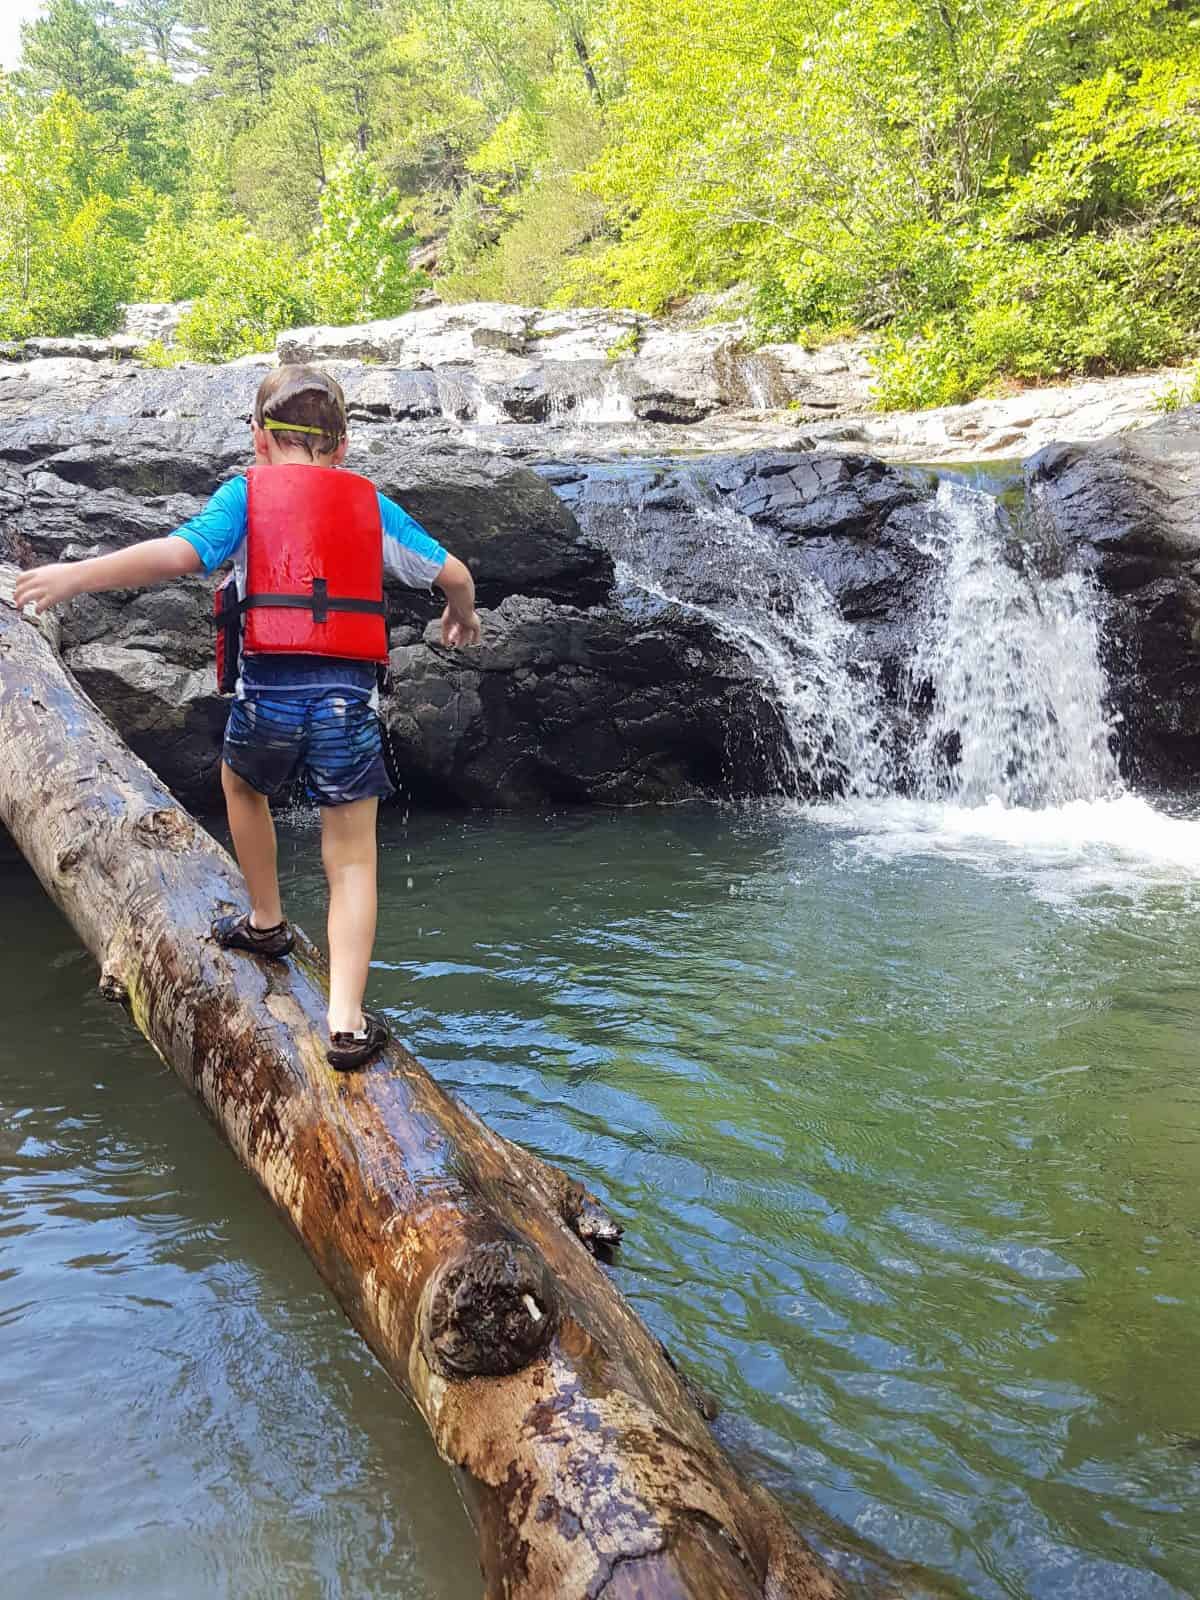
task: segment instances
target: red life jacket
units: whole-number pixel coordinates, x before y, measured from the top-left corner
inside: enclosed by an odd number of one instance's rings
[[[301,465],[254,467],[248,473],[248,527],[246,547],[246,595],[239,599],[230,579],[216,592],[217,674],[222,693],[233,689],[239,670],[239,647],[249,654],[292,653],[387,663],[388,643],[383,590],[382,525],[376,489],[367,479],[342,470]]]

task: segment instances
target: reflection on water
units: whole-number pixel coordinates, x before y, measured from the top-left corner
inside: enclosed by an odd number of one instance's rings
[[[384,832],[384,918],[372,991],[422,1058],[497,1128],[574,1169],[607,1198],[629,1226],[617,1278],[648,1322],[726,1402],[723,1438],[780,1489],[977,1595],[1156,1600],[1200,1593],[1200,1389],[1192,1380],[1200,1286],[1200,1087],[1194,1047],[1200,1013],[1191,832],[1151,859],[1132,845],[1155,816],[1146,808],[1123,847],[1096,818],[954,827],[934,809],[883,809],[793,814],[673,810],[546,817],[390,820]],[[169,1075],[90,992],[92,973],[26,878],[9,875],[0,890],[27,935],[5,971],[0,1190],[0,1312],[7,1328],[3,1428],[13,1527],[0,1552],[4,1591],[74,1592],[84,1571],[103,1575],[87,1593],[170,1593],[467,1596],[476,1591],[460,1512],[418,1424],[361,1353],[280,1225]],[[321,898],[313,828],[298,823],[283,842],[292,909],[315,932]]]
[[[0,868],[0,901],[11,944],[0,978],[0,1274],[0,1449],[4,1454],[0,1594],[11,1597],[162,1597],[184,1600],[356,1596],[441,1600],[479,1592],[465,1514],[422,1424],[377,1368],[315,1278],[302,1252],[181,1086],[115,1009],[96,997],[93,965],[27,872]]]

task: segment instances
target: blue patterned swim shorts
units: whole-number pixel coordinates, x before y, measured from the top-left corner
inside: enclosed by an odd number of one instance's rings
[[[379,718],[369,701],[338,688],[316,687],[306,694],[275,695],[247,686],[244,696],[233,703],[225,735],[222,758],[235,773],[258,792],[272,796],[295,780],[303,781],[309,799],[322,806],[337,806],[372,797],[384,797],[394,792],[383,757]]]

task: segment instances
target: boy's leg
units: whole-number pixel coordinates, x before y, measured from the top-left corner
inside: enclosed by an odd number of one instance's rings
[[[374,796],[343,804],[322,806],[322,856],[330,893],[328,927],[331,978],[328,1020],[331,1033],[357,1033],[364,1028],[363,1003],[376,928],[377,902],[377,859],[376,828],[378,797]]]
[[[251,901],[251,926],[258,928],[273,928],[284,921],[277,874],[277,852],[276,835],[267,797],[256,790],[223,761],[221,769],[222,786],[227,803],[228,817],[238,863],[246,881]]]

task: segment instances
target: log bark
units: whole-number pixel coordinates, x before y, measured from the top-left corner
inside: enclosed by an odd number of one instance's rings
[[[487,1600],[832,1600],[844,1592],[764,1489],[745,1479],[712,1437],[691,1391],[584,1245],[613,1245],[620,1231],[578,1183],[497,1135],[446,1093],[399,1043],[367,1071],[340,1076],[324,1062],[325,969],[321,955],[303,935],[286,965],[219,949],[208,934],[213,911],[245,907],[243,884],[231,859],[126,747],[62,667],[50,637],[7,604],[13,572],[0,571],[0,818],[98,963],[104,993],[123,1002],[152,1046],[192,1089],[304,1244],[317,1268],[388,1373],[419,1408],[443,1457],[456,1469],[477,1531]]]

